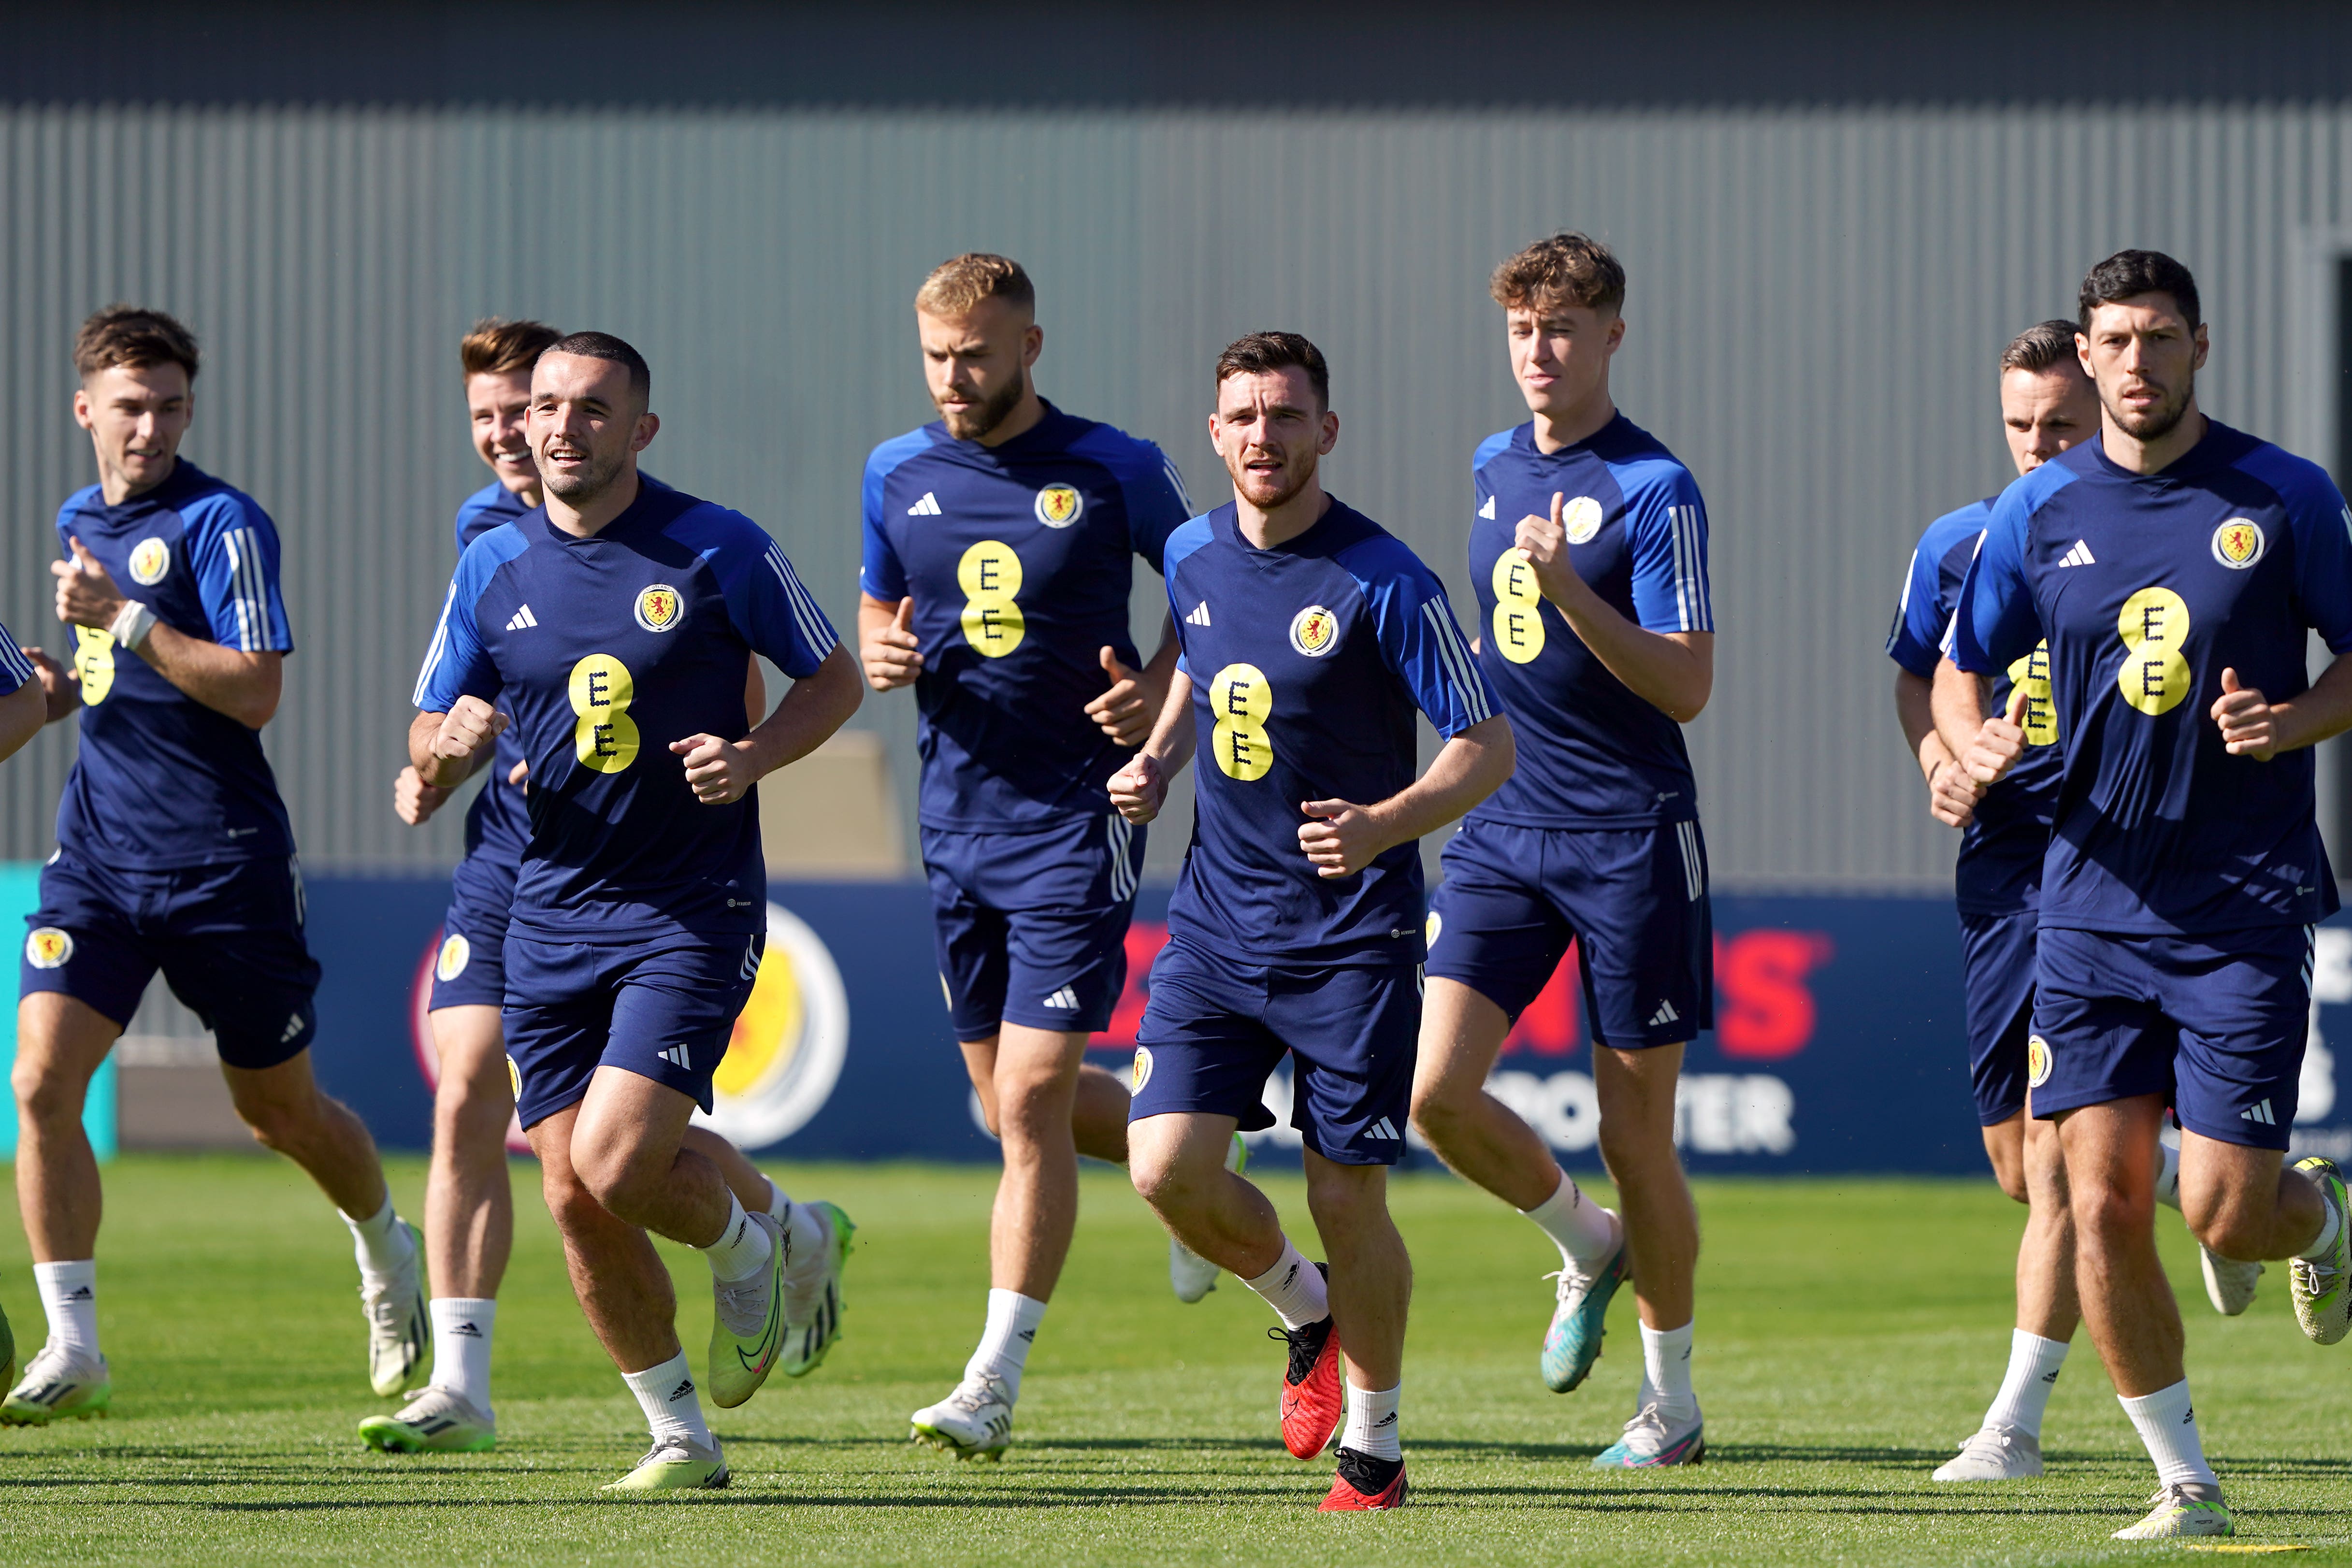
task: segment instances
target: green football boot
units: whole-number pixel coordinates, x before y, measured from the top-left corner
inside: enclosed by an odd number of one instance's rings
[[[381,1281],[371,1281],[363,1277],[360,1291],[368,1328],[368,1345],[371,1387],[377,1396],[389,1398],[403,1393],[424,1367],[430,1346],[429,1321],[424,1281],[422,1241],[413,1224],[399,1222],[408,1234],[412,1249],[408,1263]]]
[[[847,1256],[854,1250],[855,1225],[842,1209],[829,1201],[819,1200],[803,1206],[821,1218],[826,1228],[823,1268],[803,1281],[788,1284],[784,1291],[783,1342],[779,1368],[789,1377],[802,1377],[819,1367],[841,1335],[844,1311],[843,1276]]]
[[[2322,1199],[2335,1220],[2336,1234],[2326,1260],[2294,1259],[2291,1264],[2291,1294],[2297,1319],[2305,1335],[2317,1343],[2332,1344],[2343,1340],[2352,1325],[2352,1290],[2347,1290],[2347,1280],[2352,1280],[2352,1216],[2347,1216],[2346,1186],[2336,1163],[2320,1155],[2299,1160],[2294,1167],[2318,1186]]]
[[[383,1452],[415,1453],[428,1452],[471,1453],[489,1451],[498,1444],[494,1418],[455,1392],[428,1385],[394,1416],[372,1416],[359,1423],[358,1432],[366,1447]]]
[[[721,1452],[716,1443],[708,1448],[681,1437],[658,1439],[628,1474],[599,1490],[606,1492],[644,1493],[682,1490],[714,1490],[728,1487],[730,1478]]]
[[[730,1408],[742,1405],[763,1385],[777,1362],[782,1336],[784,1247],[775,1220],[764,1212],[746,1214],[746,1222],[763,1228],[772,1245],[769,1261],[746,1280],[730,1282],[713,1279],[714,1308],[709,1354],[709,1396],[718,1406]]]
[[[2226,1537],[2234,1534],[2233,1521],[2216,1487],[2175,1485],[2163,1487],[2154,1495],[2152,1511],[2139,1522],[2113,1532],[2112,1539],[2129,1541],[2163,1541],[2201,1537]],[[2211,1492],[2210,1499],[2197,1494]]]
[[[23,1378],[0,1404],[0,1425],[41,1426],[66,1419],[83,1419],[105,1416],[111,1397],[109,1369],[102,1354],[90,1363],[79,1360],[59,1346],[46,1343],[27,1365]]]

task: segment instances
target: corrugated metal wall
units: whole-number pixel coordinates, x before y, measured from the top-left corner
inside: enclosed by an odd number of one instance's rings
[[[648,352],[665,425],[648,466],[766,522],[845,625],[854,606],[859,463],[871,444],[926,418],[907,301],[929,265],[962,247],[1014,253],[1040,283],[1047,396],[1162,442],[1203,498],[1223,493],[1203,429],[1213,351],[1245,329],[1303,329],[1331,355],[1343,431],[1329,483],[1416,546],[1463,595],[1467,457],[1476,438],[1519,417],[1484,277],[1508,248],[1565,225],[1615,244],[1633,275],[1618,399],[1694,466],[1711,503],[1719,639],[1717,699],[1693,734],[1717,879],[1779,885],[1930,886],[1948,871],[1950,839],[1927,822],[1893,726],[1880,642],[1911,538],[1928,517],[2003,482],[1990,364],[2013,329],[2069,309],[2084,266],[2126,244],[2168,248],[2198,269],[2216,343],[2203,393],[2209,411],[2316,455],[2332,412],[2318,267],[2347,219],[2352,114],[2331,109],[2070,110],[1861,110],[1527,114],[702,113],[34,109],[0,110],[6,416],[0,423],[7,622],[29,641],[48,638],[49,517],[91,466],[68,411],[69,333],[87,309],[125,297],[183,312],[208,350],[190,456],[256,493],[281,524],[299,652],[269,742],[310,862],[439,865],[455,856],[455,819],[414,833],[388,812],[413,672],[451,565],[447,515],[482,474],[465,444],[453,342],[478,314],[529,314],[622,332]],[[40,855],[72,739],[56,728],[0,775],[0,854]],[[861,716],[911,762],[910,702],[877,698]]]

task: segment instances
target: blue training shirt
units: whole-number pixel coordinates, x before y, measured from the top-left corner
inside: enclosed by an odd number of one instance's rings
[[[79,753],[59,803],[56,832],[60,846],[115,867],[142,870],[178,869],[294,853],[291,830],[257,731],[188,696],[135,653],[118,649],[108,631],[77,626],[74,658],[83,706]],[[257,502],[182,458],[161,486],[111,507],[95,485],[69,497],[56,520],[59,544],[67,559],[75,538],[110,571],[121,592],[147,605],[160,622],[186,635],[245,652],[289,652],[294,646],[278,585],[279,545],[274,524]]]
[[[2225,667],[2276,702],[2307,690],[2306,629],[2315,629],[2337,654],[2352,646],[2352,513],[2321,468],[2214,421],[2200,444],[2159,474],[2134,476],[2105,458],[2102,437],[2084,443],[2016,481],[1997,499],[1983,543],[1962,587],[1949,652],[1962,671],[1999,674],[2045,638],[2064,768],[2042,882],[2041,925],[2123,934],[2189,934],[2318,921],[2339,906],[2315,818],[2314,754],[2307,747],[2264,761],[2229,756],[2210,714]]]
[[[1695,782],[1680,724],[1625,685],[1595,657],[1537,587],[1534,570],[1516,553],[1516,529],[1525,516],[1549,517],[1553,494],[1563,493],[1570,562],[1605,602],[1648,631],[1664,633],[1714,631],[1707,570],[1707,523],[1704,503],[1690,473],[1655,439],[1620,414],[1591,437],[1552,454],[1537,447],[1532,422],[1486,438],[1474,456],[1475,512],[1468,540],[1469,573],[1480,610],[1479,662],[1514,728],[1519,763],[1512,778],[1471,813],[1471,818],[1536,828],[1623,828],[1681,823],[1696,819]]]
[[[2009,774],[1980,799],[1963,837],[1956,868],[1957,905],[1965,914],[2000,915],[2035,910],[2061,773],[2056,712],[2052,700],[2046,643],[2037,643],[2034,649],[1995,674],[1990,706],[2005,714],[2017,683],[2025,683],[2028,701],[2023,715],[2027,750]],[[1885,651],[1905,671],[1931,681],[1942,658],[1961,586],[1991,517],[1993,502],[1988,498],[1948,513],[1929,525],[1913,555]]]
[[[37,673],[30,660],[23,653],[19,644],[5,624],[0,624],[0,696],[12,695],[28,682],[37,679]]]
[[[995,447],[951,438],[937,422],[877,446],[865,466],[863,590],[887,602],[910,596],[924,666],[916,682],[921,770],[919,820],[929,829],[1016,832],[1110,810],[1104,784],[1129,758],[1084,711],[1110,686],[1098,653],[1108,644],[1129,670],[1142,664],[1129,626],[1133,559],[1139,556],[1159,571],[1166,538],[1191,512],[1178,475],[1156,446],[1108,426],[1064,413],[1048,403],[1038,425]]]
[[[490,699],[511,716],[530,770],[528,842],[517,883],[513,923],[541,937],[612,942],[685,933],[716,937],[764,928],[764,884],[755,789],[730,805],[708,805],[695,799],[670,742],[701,732],[738,739],[748,731],[743,698],[748,656],[757,651],[795,680],[815,673],[838,639],[769,535],[744,516],[677,491],[644,485],[630,507],[590,539],[554,528],[542,507],[480,536],[461,559],[415,695],[420,710],[446,712],[464,695]]]
[[[1335,497],[1313,526],[1287,542],[1261,550],[1240,536],[1232,503],[1182,525],[1166,545],[1166,583],[1181,639],[1181,666],[1191,676],[1197,741],[1195,826],[1169,915],[1171,936],[1244,963],[1315,966],[1418,962],[1424,955],[1423,870],[1416,842],[1396,844],[1351,878],[1320,878],[1297,842],[1305,802],[1335,799],[1369,806],[1400,792],[1416,778],[1415,710],[1447,738],[1495,715],[1495,703],[1436,577],[1399,540]]]

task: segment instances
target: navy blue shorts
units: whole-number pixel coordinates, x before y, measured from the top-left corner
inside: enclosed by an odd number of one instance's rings
[[[519,1120],[525,1128],[583,1099],[596,1068],[609,1064],[674,1088],[710,1112],[713,1076],[728,1048],[736,1019],[751,994],[765,944],[765,936],[676,936],[632,942],[597,943],[549,940],[512,929],[506,939],[503,959],[509,987],[502,1018],[505,1045],[516,1082]]]
[[[1465,821],[1442,852],[1443,881],[1432,897],[1427,974],[1467,985],[1516,1019],[1542,989],[1573,941],[1578,952],[1586,1010],[1596,1043],[1622,1051],[1683,1043],[1713,1025],[1712,931],[1704,841],[1696,821],[1633,829],[1536,829],[1483,821]]]
[[[1243,1131],[1265,1130],[1275,1123],[1262,1098],[1267,1081],[1286,1052],[1293,1059],[1292,1123],[1307,1148],[1336,1164],[1392,1166],[1403,1155],[1422,1005],[1423,974],[1416,964],[1299,968],[1242,964],[1171,939],[1153,963],[1148,1005],[1139,1030],[1130,1122],[1175,1112],[1232,1115]]]
[[[2288,1145],[2307,1039],[2313,940],[2309,926],[2263,927],[2217,934],[2210,939],[2114,935],[2045,926],[2040,930],[2030,1079],[2033,1113],[2044,1119],[2073,1109],[2147,1093],[2168,1095],[2181,1126],[2221,1143],[2284,1151]]]
[[[1005,1022],[1047,1030],[1093,1032],[1106,1028],[1126,982],[1125,942],[1146,842],[1146,831],[1114,815],[1076,817],[1044,830],[1018,832],[968,832],[923,828],[920,846],[933,899],[937,960],[955,1035],[960,1042],[987,1040]]]
[[[2027,1102],[2028,1072],[2027,1055],[2036,976],[2036,912],[1997,915],[1961,914],[1960,918],[1970,1077],[1981,1125],[1990,1127],[2023,1112]]]
[[[200,868],[150,872],[108,869],[60,849],[42,869],[39,907],[32,915],[20,969],[20,994],[52,992],[71,996],[119,1025],[127,1026],[159,967],[171,989],[213,1032],[221,1060],[231,1066],[256,1071],[279,1065],[306,1050],[317,1031],[313,999],[321,972],[304,941],[304,889],[293,857],[268,857]]]
[[[428,1010],[468,1005],[503,1007],[505,991],[504,946],[519,867],[502,857],[477,852],[463,859],[452,876],[452,901],[444,919],[442,942],[436,956]]]

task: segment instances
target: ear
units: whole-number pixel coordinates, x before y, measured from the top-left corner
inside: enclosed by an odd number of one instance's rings
[[[1604,336],[1604,351],[1612,356],[1624,340],[1627,323],[1621,314],[1613,316]]]
[[[1041,354],[1043,340],[1042,327],[1033,322],[1024,329],[1023,342],[1023,354],[1022,362],[1024,368],[1034,367]]]
[[[77,423],[86,430],[91,429],[94,423],[90,399],[87,388],[77,388],[73,396],[73,413]]]
[[[660,427],[660,421],[657,415],[649,412],[639,416],[633,437],[631,447],[632,452],[641,452],[650,445]]]
[[[1321,436],[1318,446],[1318,455],[1328,455],[1335,446],[1339,429],[1339,416],[1335,411],[1326,410],[1322,416],[1321,424]]]
[[[2209,325],[2201,322],[2196,329],[2194,334],[2195,354],[2192,368],[2201,370],[2205,366],[2210,351]]]

